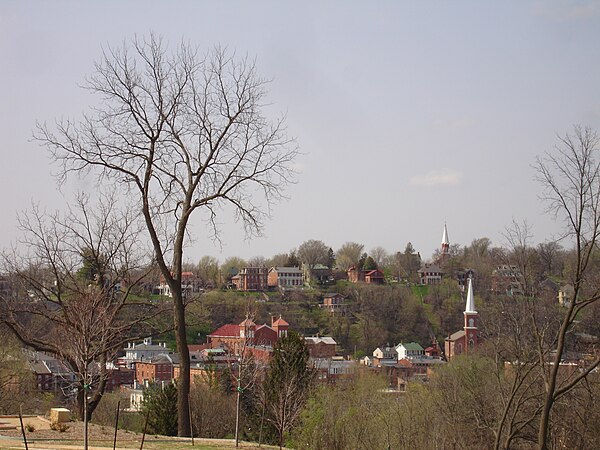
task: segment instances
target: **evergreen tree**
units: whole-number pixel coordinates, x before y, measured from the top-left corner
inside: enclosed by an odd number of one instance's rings
[[[278,431],[280,448],[282,447],[285,435],[296,422],[307,399],[314,376],[314,370],[308,367],[309,359],[309,353],[304,339],[296,333],[290,331],[288,335],[279,339],[274,348],[273,353],[264,387],[267,414],[267,418]]]
[[[178,431],[177,398],[177,386],[173,383],[169,383],[163,386],[159,384],[153,384],[144,389],[141,411],[144,417],[148,416],[148,426],[152,433],[168,436],[176,436]]]
[[[297,257],[295,249],[293,251],[292,249],[288,257],[287,264],[288,267],[300,267],[301,263]]]
[[[368,256],[365,261],[363,266],[363,270],[368,271],[379,269],[374,259],[370,256]]]
[[[329,269],[333,269],[333,266],[334,268],[336,262],[336,258],[334,252],[332,248],[329,248],[328,253],[327,259],[327,263],[325,264]]]

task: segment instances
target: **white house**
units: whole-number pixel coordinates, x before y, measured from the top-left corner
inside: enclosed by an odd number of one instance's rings
[[[373,351],[373,357],[379,359],[397,359],[397,351],[395,347],[386,346],[384,347],[379,347]]]
[[[134,361],[147,361],[153,359],[159,355],[173,355],[174,353],[167,348],[166,343],[156,344],[152,344],[152,339],[149,337],[143,340],[143,343],[139,344],[134,342],[129,342],[124,350],[125,350],[125,357],[121,360],[129,367]]]
[[[395,349],[397,353],[397,360],[418,358],[422,358],[424,355],[424,349],[420,344],[413,342],[410,343],[401,343],[396,346]]]

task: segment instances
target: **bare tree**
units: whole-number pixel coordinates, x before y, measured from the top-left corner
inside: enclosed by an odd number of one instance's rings
[[[199,277],[201,278],[204,285],[210,287],[214,287],[218,286],[219,282],[219,261],[215,258],[211,256],[205,255],[199,261],[197,267]]]
[[[550,416],[556,402],[583,381],[600,363],[600,357],[594,360],[574,376],[564,380],[559,379],[559,368],[565,349],[568,332],[572,329],[574,321],[586,307],[600,299],[600,284],[592,270],[593,255],[597,250],[600,227],[600,158],[598,158],[598,136],[592,129],[576,126],[573,133],[559,138],[559,142],[554,151],[538,158],[536,166],[538,180],[544,188],[542,199],[547,203],[549,212],[565,222],[564,238],[573,241],[576,256],[570,282],[574,288],[573,299],[564,311],[561,322],[555,337],[555,351],[551,357],[550,364],[543,364],[547,369],[542,372],[545,390],[538,432],[537,445],[540,450],[549,449],[550,427]]]
[[[285,435],[297,421],[307,400],[316,373],[313,367],[308,367],[309,361],[309,353],[304,339],[296,333],[292,332],[279,339],[273,349],[273,354],[263,387],[266,410],[266,419],[277,429],[279,436],[279,448],[283,447]]]
[[[267,267],[271,268],[272,267],[286,267],[290,258],[290,254],[286,253],[281,253],[273,256],[266,261],[266,263]]]
[[[363,254],[364,245],[354,242],[346,242],[338,249],[336,254],[337,260],[336,260],[338,269],[345,271],[352,266],[356,266],[361,257],[362,252]]]
[[[93,206],[86,197],[79,196],[75,209],[66,214],[44,214],[36,207],[19,218],[23,236],[18,246],[2,255],[2,266],[11,281],[12,291],[0,298],[1,319],[22,343],[36,350],[50,353],[57,356],[69,365],[76,377],[76,396],[80,418],[87,422],[101,399],[105,389],[108,375],[106,363],[110,361],[126,341],[149,332],[144,323],[161,313],[159,308],[135,299],[130,295],[147,274],[148,261],[144,261],[145,249],[139,247],[139,229],[132,211],[120,212],[112,197],[106,197]]]
[[[508,253],[504,256],[506,257],[505,263],[512,266],[517,266],[519,273],[519,282],[521,283],[523,292],[527,296],[533,296],[535,287],[535,279],[533,275],[535,262],[537,256],[534,249],[529,243],[532,237],[532,232],[530,227],[526,220],[520,223],[513,219],[511,226],[507,227],[503,235],[506,241]]]
[[[307,240],[298,247],[297,255],[301,262],[307,266],[310,271],[317,265],[320,264],[325,265],[327,262],[329,248],[320,240]]]
[[[191,216],[201,210],[215,240],[219,235],[218,213],[223,207],[230,206],[248,234],[259,234],[272,202],[282,198],[282,190],[291,180],[297,148],[286,136],[283,119],[269,121],[264,112],[267,81],[258,76],[254,61],[247,58],[237,60],[226,51],[218,48],[202,57],[195,48],[183,43],[171,53],[161,39],[153,34],[146,39],[136,39],[120,48],[108,48],[87,83],[87,88],[101,98],[101,105],[79,122],[59,121],[54,132],[45,126],[38,126],[37,138],[49,148],[61,168],[61,180],[71,174],[92,171],[98,175],[100,182],[118,183],[135,195],[154,249],[157,264],[173,295],[174,321],[181,371],[178,387],[178,435],[190,436],[189,403],[190,363],[185,326],[186,301],[181,288],[182,259]]]
[[[549,241],[547,242],[538,244],[537,250],[540,260],[541,268],[544,273],[549,276],[557,272],[561,264],[563,255],[563,250],[560,244],[555,241]]]
[[[377,246],[370,251],[370,255],[373,259],[378,268],[381,268],[388,256],[388,254],[386,250],[382,247],[381,246]]]
[[[228,366],[228,371],[230,375],[232,384],[236,391],[235,439],[235,446],[239,447],[241,397],[245,391],[252,388],[258,380],[264,368],[259,365],[255,359],[251,346],[258,344],[254,335],[255,325],[254,321],[255,313],[247,313],[246,318],[243,322],[243,331],[240,342],[235,349],[228,349],[234,352],[236,359],[234,363],[229,359]]]
[[[11,414],[18,410],[19,406],[27,402],[28,398],[32,397],[30,390],[35,384],[35,379],[30,370],[23,354],[22,350],[9,331],[2,327],[0,330],[0,340],[3,344],[0,348],[0,414]]]

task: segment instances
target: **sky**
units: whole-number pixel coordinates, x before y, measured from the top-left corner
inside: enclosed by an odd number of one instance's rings
[[[529,222],[535,243],[549,240],[558,235],[562,224],[546,213],[533,167],[537,156],[554,149],[558,139],[579,124],[600,130],[600,1],[515,1],[495,2],[321,1],[317,2],[243,1],[212,2],[98,1],[0,1],[0,127],[2,211],[0,218],[0,248],[8,248],[19,236],[16,215],[35,203],[48,210],[62,209],[74,190],[93,191],[93,180],[74,180],[59,193],[47,151],[31,139],[36,122],[52,122],[58,118],[80,118],[94,100],[80,86],[105,47],[153,31],[175,45],[184,39],[207,51],[216,45],[256,58],[259,74],[272,80],[268,88],[271,108],[286,115],[288,134],[295,138],[302,155],[296,160],[297,182],[286,190],[287,201],[276,204],[260,238],[246,239],[241,225],[225,212],[221,217],[221,244],[208,240],[208,231],[202,221],[195,221],[185,258],[192,263],[207,254],[224,261],[229,256],[248,258],[285,253],[309,239],[321,240],[335,250],[348,240],[364,244],[366,252],[379,245],[390,252],[403,251],[408,241],[427,259],[440,244],[446,222],[451,244],[468,245],[474,239],[485,236],[502,246],[504,230],[515,220]]]

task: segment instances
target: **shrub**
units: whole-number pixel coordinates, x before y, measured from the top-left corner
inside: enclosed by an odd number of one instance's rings
[[[60,433],[66,432],[69,428],[69,426],[67,424],[63,423],[52,423],[50,427],[52,430],[62,432]]]

